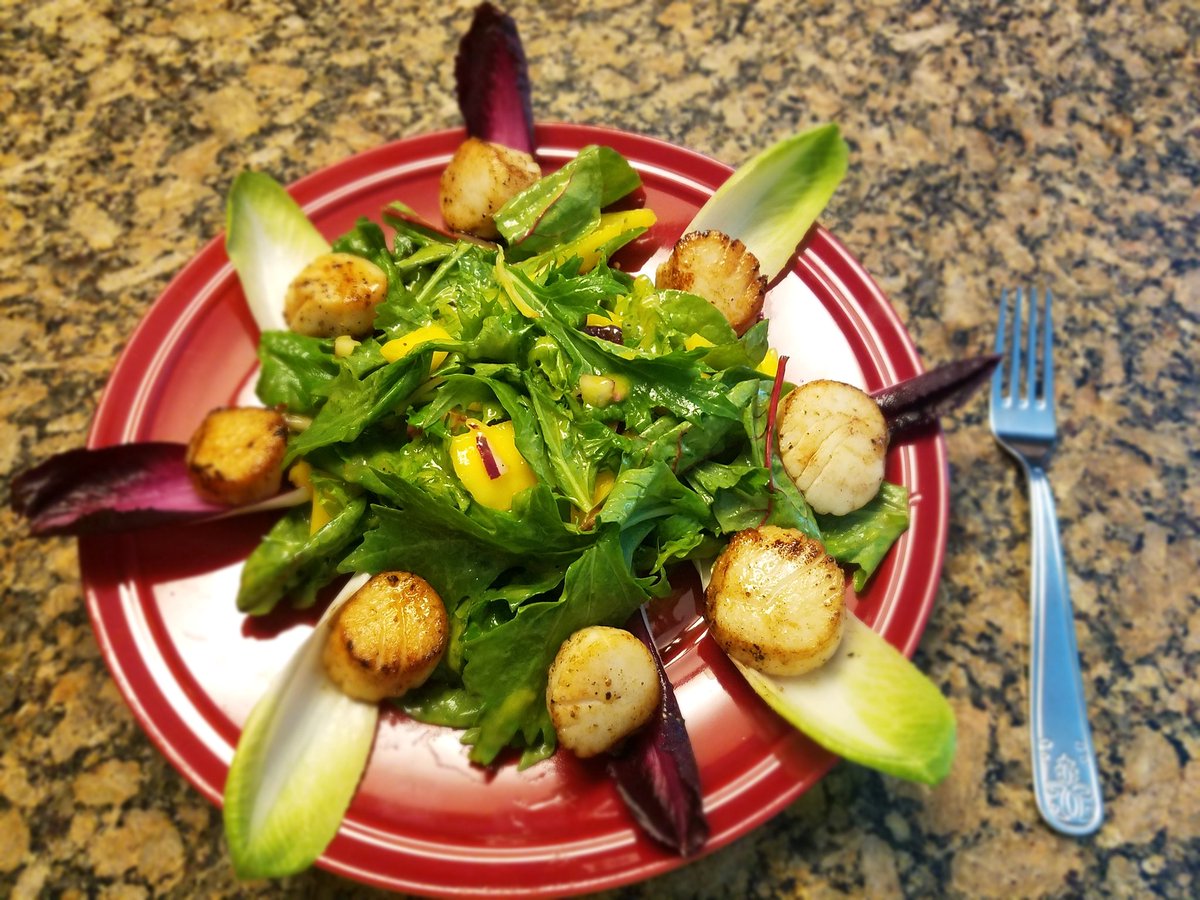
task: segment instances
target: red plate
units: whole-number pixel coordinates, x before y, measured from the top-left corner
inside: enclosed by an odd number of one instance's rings
[[[457,732],[386,715],[362,783],[338,836],[318,863],[327,869],[374,885],[415,893],[557,895],[610,888],[670,870],[683,862],[640,835],[602,771],[561,754],[522,773],[509,763],[490,773],[469,765]],[[254,702],[310,629],[311,617],[284,616],[251,623],[235,611],[234,599],[240,564],[272,522],[268,515],[80,540],[83,582],[97,638],[115,679],[145,731],[173,764],[209,799],[218,804],[239,730]],[[186,441],[204,412],[247,394],[254,373],[257,332],[219,238],[215,239],[179,274],[143,320],[118,362],[99,406],[89,441],[91,447],[151,439]],[[708,851],[724,845],[780,811],[826,772],[834,759],[783,723],[758,700],[707,636],[688,592],[676,602],[655,610],[660,645],[697,753],[712,833]],[[871,278],[832,235],[816,227],[768,301],[774,345],[791,357],[791,380],[827,375],[875,389],[920,372],[917,354],[899,319]],[[934,601],[946,540],[948,481],[944,441],[939,433],[892,449],[888,475],[912,490],[912,524],[858,603],[858,614],[911,656]],[[404,140],[373,150],[301,180],[291,190],[323,233],[332,237],[397,198],[436,218],[439,174],[463,135],[455,130]],[[551,124],[536,131],[543,161],[555,167],[588,143],[606,143],[624,154],[643,177],[647,202],[661,219],[650,238],[668,244],[731,170],[718,162],[655,140],[593,127]]]

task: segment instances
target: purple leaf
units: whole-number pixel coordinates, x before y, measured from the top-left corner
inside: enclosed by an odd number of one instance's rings
[[[461,40],[455,63],[455,76],[459,105],[468,135],[531,154],[535,151],[529,77],[523,48],[514,20],[487,1],[477,6],[470,28]]]
[[[703,811],[703,800],[697,764],[674,693],[654,643],[644,608],[626,625],[650,650],[659,674],[661,697],[657,714],[648,724],[631,737],[622,752],[609,758],[608,771],[615,782],[620,795],[640,827],[653,838],[683,856],[688,856],[698,851],[708,839],[709,827]]]
[[[30,520],[32,534],[37,536],[128,531],[156,524],[197,520],[288,505],[304,500],[305,492],[287,492],[262,503],[235,509],[207,502],[196,494],[187,473],[184,444],[161,442],[144,442],[97,449],[78,449],[59,454],[14,478],[11,488],[11,505],[16,512]]]
[[[872,395],[887,421],[890,437],[893,441],[923,426],[936,424],[939,418],[961,405],[980,387],[986,382],[1002,358],[1000,355],[984,355],[947,363],[923,374],[878,391]]]

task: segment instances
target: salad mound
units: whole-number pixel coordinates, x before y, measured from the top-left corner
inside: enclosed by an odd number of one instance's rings
[[[767,322],[761,320],[739,337],[718,310],[699,295],[655,286],[612,265],[610,254],[645,230],[642,224],[625,227],[629,214],[600,211],[640,183],[631,166],[608,148],[586,148],[574,161],[515,198],[498,222],[526,221],[507,248],[457,240],[417,222],[407,209],[387,209],[381,225],[365,219],[333,242],[333,252],[361,257],[387,274],[387,294],[376,308],[373,333],[354,342],[274,330],[261,335],[258,398],[303,427],[289,438],[285,462],[304,471],[314,502],[285,514],[245,563],[238,607],[261,615],[286,598],[302,606],[339,573],[404,570],[425,578],[446,603],[451,628],[447,653],[430,681],[398,702],[419,720],[462,728],[473,762],[487,765],[512,746],[525,766],[555,751],[555,735],[544,700],[548,670],[561,643],[585,625],[621,625],[649,598],[669,594],[672,565],[715,557],[734,532],[764,524],[792,528],[827,545],[866,578],[907,523],[905,490],[890,484],[850,521],[814,515],[777,458],[768,461],[768,420],[777,364],[767,345]],[[563,172],[595,171],[595,189],[563,209]]]

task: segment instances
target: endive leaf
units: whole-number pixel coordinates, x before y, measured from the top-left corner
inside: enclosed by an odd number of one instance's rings
[[[750,685],[777,713],[823,747],[850,760],[901,778],[932,784],[940,782],[950,771],[956,743],[956,727],[953,711],[937,687],[904,656],[853,614],[847,614],[843,639],[833,658],[815,671],[799,676],[783,677],[764,674],[734,661]]]
[[[836,124],[827,124],[782,140],[743,164],[713,195],[697,214],[687,232],[715,230],[742,241],[758,260],[762,274],[770,281],[786,266],[793,253],[828,202],[847,169],[848,150]]]
[[[238,274],[250,311],[261,331],[287,330],[284,314],[284,300],[289,284],[309,262],[330,250],[330,246],[309,220],[300,207],[281,185],[268,175],[258,172],[244,171],[235,178],[228,197],[226,211],[226,251]]]
[[[300,871],[310,866],[334,837],[365,768],[376,729],[379,705],[355,700],[343,693],[327,676],[321,656],[334,612],[369,578],[363,573],[351,579],[330,605],[315,628],[251,712],[237,746],[225,786],[224,803],[225,831],[237,875],[242,878],[280,877]]]

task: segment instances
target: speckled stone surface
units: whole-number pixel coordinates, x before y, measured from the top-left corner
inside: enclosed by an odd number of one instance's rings
[[[774,139],[821,120],[839,121],[853,149],[851,171],[824,218],[876,277],[931,363],[987,349],[1002,286],[1052,284],[1058,298],[1062,446],[1052,466],[1108,817],[1097,836],[1075,841],[1041,825],[1031,795],[1027,713],[1028,506],[1018,471],[991,440],[982,401],[945,423],[953,475],[952,526],[941,590],[917,659],[949,696],[959,718],[960,746],[952,775],[936,789],[911,786],[844,764],[768,824],[706,858],[622,894],[635,897],[992,896],[1195,896],[1200,889],[1200,647],[1197,321],[1200,316],[1200,8],[1189,2],[655,2],[587,0],[571,3],[513,3],[531,61],[537,118],[605,124],[661,137],[736,164]],[[0,894],[15,896],[364,896],[373,892],[318,871],[275,884],[238,885],[225,856],[219,814],[156,753],[110,681],[82,606],[74,542],[32,540],[7,507],[9,477],[52,454],[81,444],[107,373],[131,330],[173,274],[222,227],[223,193],[238,168],[254,164],[288,181],[381,141],[458,124],[449,59],[470,3],[58,2],[0,4],[0,472],[3,602],[0,612]]]

